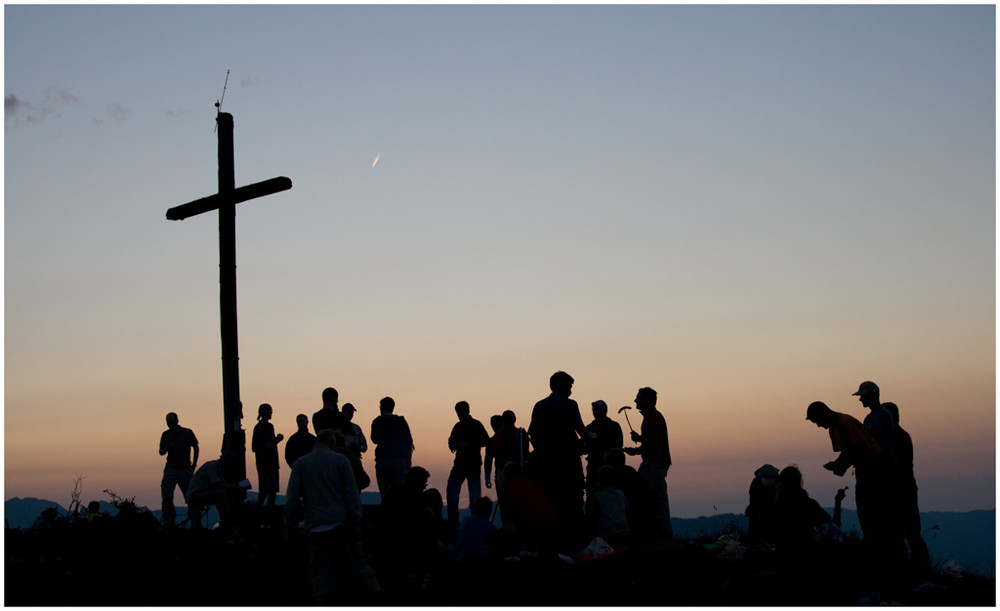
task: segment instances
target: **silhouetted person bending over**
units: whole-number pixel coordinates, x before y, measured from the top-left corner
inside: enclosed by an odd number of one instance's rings
[[[657,393],[651,387],[639,388],[635,400],[636,409],[643,415],[640,433],[631,432],[632,440],[641,444],[638,448],[624,448],[625,453],[632,455],[640,455],[642,459],[638,472],[643,478],[652,493],[656,509],[657,523],[656,535],[661,538],[672,539],[672,531],[666,477],[672,462],[669,448],[668,431],[664,416],[656,409]]]
[[[246,489],[239,484],[239,459],[233,450],[224,450],[219,459],[208,461],[195,471],[190,483],[188,493],[188,502],[189,512],[199,512],[212,505],[216,507],[220,515],[220,529],[226,536],[239,537],[236,525],[239,510],[243,505]]]
[[[159,446],[159,455],[167,457],[161,482],[161,521],[166,526],[173,526],[177,517],[173,499],[175,486],[179,487],[186,502],[189,483],[197,466],[199,454],[198,440],[191,429],[180,427],[177,413],[171,412],[166,415],[167,430],[162,433]]]
[[[454,425],[448,440],[448,447],[455,454],[454,463],[448,478],[446,492],[448,521],[452,528],[457,529],[458,525],[459,499],[462,483],[467,481],[470,509],[473,501],[481,497],[481,474],[482,464],[481,449],[489,443],[490,439],[482,423],[471,417],[469,403],[460,400],[454,407],[459,421]]]

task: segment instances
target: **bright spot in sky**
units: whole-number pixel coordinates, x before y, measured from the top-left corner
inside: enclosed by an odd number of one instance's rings
[[[378,162],[380,158],[380,153],[378,153],[372,163],[372,166],[370,167],[375,167],[375,166]]]

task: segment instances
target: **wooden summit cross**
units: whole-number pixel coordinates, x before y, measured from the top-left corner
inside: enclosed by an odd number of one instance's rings
[[[242,405],[240,400],[239,383],[237,327],[235,205],[239,203],[289,189],[293,186],[289,178],[279,177],[238,188],[235,187],[233,132],[233,116],[219,111],[217,118],[218,140],[218,173],[219,193],[172,208],[166,211],[167,220],[180,220],[214,210],[219,210],[221,343],[223,368],[223,395],[225,424],[222,450],[233,450],[238,456],[242,479],[246,477],[245,467],[246,451],[245,432],[242,428]]]

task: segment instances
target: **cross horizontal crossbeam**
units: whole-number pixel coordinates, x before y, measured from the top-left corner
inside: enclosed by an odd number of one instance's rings
[[[271,179],[237,188],[228,193],[219,193],[168,209],[165,216],[169,220],[182,220],[203,213],[219,209],[222,204],[229,203],[236,204],[289,189],[293,186],[291,180],[285,176]]]

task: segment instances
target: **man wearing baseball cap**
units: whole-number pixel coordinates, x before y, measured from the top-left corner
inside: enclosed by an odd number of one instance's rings
[[[863,381],[852,395],[858,397],[861,404],[870,411],[863,421],[863,425],[879,445],[880,451],[873,460],[864,478],[859,473],[856,494],[858,517],[866,542],[870,544],[874,556],[885,568],[890,575],[906,562],[906,549],[900,522],[894,510],[896,502],[893,496],[893,458],[895,443],[895,422],[891,414],[881,403],[879,387],[873,381]]]
[[[853,393],[852,396],[857,396],[861,404],[870,410],[869,414],[865,416],[863,423],[865,427],[876,440],[883,454],[891,458],[894,448],[895,424],[891,414],[881,405],[879,388],[873,381],[865,381],[860,384],[857,392]]]

